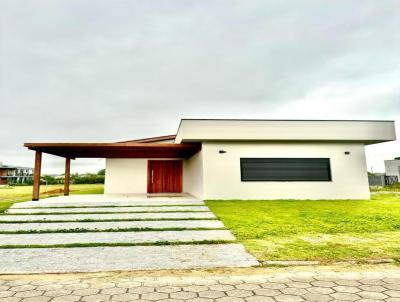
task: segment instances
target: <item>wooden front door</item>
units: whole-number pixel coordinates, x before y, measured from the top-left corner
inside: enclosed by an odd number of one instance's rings
[[[182,192],[182,160],[148,160],[148,193],[178,193]]]

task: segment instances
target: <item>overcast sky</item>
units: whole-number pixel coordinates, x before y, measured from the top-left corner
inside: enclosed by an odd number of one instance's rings
[[[374,119],[396,120],[399,135],[400,126],[400,0],[394,0],[315,0],[267,1],[197,0],[143,1],[59,0],[0,0],[0,159],[4,164],[33,165],[33,152],[23,149],[23,142],[72,142],[115,141],[175,133],[180,118]],[[393,142],[367,147],[368,170],[383,171],[383,161],[400,155],[400,142]],[[104,166],[104,160],[78,160],[72,163],[72,171],[94,171]],[[63,173],[63,160],[47,155],[43,161],[44,173]]]

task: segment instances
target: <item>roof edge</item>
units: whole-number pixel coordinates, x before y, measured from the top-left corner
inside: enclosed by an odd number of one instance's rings
[[[146,138],[132,140],[120,141],[116,142],[119,143],[130,143],[128,142],[142,143],[159,142],[159,141],[170,140],[175,139],[176,135],[165,135],[163,136],[150,137]]]
[[[369,119],[371,120],[365,119],[238,119],[231,119],[227,118],[223,119],[215,118],[183,118],[182,117],[181,122],[186,120],[191,121],[286,121],[291,122],[291,121],[295,122],[300,121],[321,122],[395,122],[395,120],[379,120]]]

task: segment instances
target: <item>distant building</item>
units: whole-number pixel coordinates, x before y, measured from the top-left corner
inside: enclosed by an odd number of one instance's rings
[[[391,160],[385,160],[385,174],[388,176],[397,176],[397,181],[400,182],[400,157],[396,157],[395,159]]]
[[[33,172],[33,168],[16,166],[4,165],[0,161],[0,185],[4,185],[14,183],[24,183],[29,180],[32,179]]]

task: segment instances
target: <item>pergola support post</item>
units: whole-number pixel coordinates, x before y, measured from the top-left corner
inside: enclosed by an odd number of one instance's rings
[[[32,200],[36,201],[39,200],[40,190],[41,167],[42,157],[42,152],[40,151],[36,151],[35,156],[34,176],[33,179],[33,193]]]
[[[64,196],[68,196],[69,194],[70,175],[70,158],[65,158],[65,166],[64,183]]]

